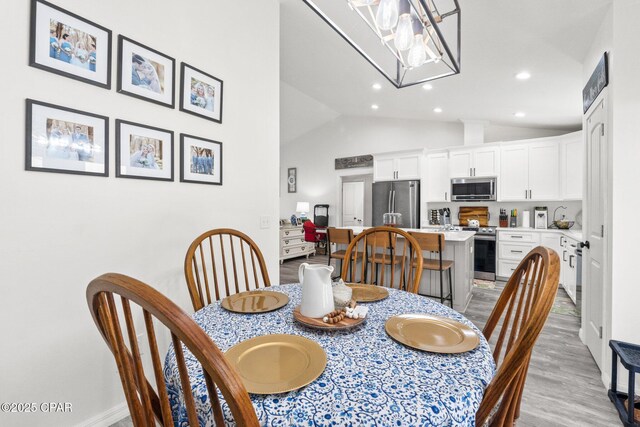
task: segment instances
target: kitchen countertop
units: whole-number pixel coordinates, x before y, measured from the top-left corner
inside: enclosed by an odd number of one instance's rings
[[[554,228],[543,229],[539,229],[522,227],[497,227],[496,230],[498,231],[535,232],[550,232],[555,233],[562,234],[568,237],[579,241],[583,241],[583,231],[580,229],[570,229],[566,230]]]
[[[442,232],[445,237],[445,241],[450,242],[463,242],[473,237],[476,233],[473,231],[440,231],[436,229],[432,228],[413,229],[405,228],[400,228],[407,232],[420,232],[429,233]],[[354,226],[350,226],[346,227],[341,227],[352,229],[355,235],[359,234],[361,231],[372,227]]]

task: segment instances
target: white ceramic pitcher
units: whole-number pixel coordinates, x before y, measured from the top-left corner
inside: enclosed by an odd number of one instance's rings
[[[299,268],[299,278],[302,288],[302,299],[300,307],[300,313],[304,316],[315,318],[320,318],[335,310],[334,301],[331,283],[331,275],[334,269],[332,266],[302,263]]]

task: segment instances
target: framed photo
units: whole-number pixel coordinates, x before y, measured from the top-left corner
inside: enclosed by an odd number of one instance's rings
[[[608,65],[608,56],[606,51],[599,61],[583,90],[583,113],[586,113],[601,92],[609,84]]]
[[[180,138],[181,168],[181,173],[180,182],[187,182],[218,185],[222,185],[222,143],[220,142],[189,135],[181,133]]]
[[[180,104],[180,110],[218,123],[222,123],[223,81],[214,77],[183,62],[181,64],[181,81]]]
[[[117,119],[116,124],[116,177],[147,179],[173,181],[173,171],[174,135],[172,131]]]
[[[288,193],[296,193],[297,187],[297,168],[288,168],[287,182],[288,188]]]
[[[104,176],[108,176],[108,117],[85,112],[29,99],[26,100],[26,170]]]
[[[121,93],[171,108],[175,107],[175,88],[174,84],[175,66],[175,60],[168,56],[119,34],[118,39],[118,82],[117,91]]]
[[[29,65],[34,67],[108,89],[111,89],[111,31],[99,25],[43,0],[32,0],[31,11],[30,52]]]

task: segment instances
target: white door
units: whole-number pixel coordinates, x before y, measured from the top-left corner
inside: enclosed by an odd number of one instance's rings
[[[478,177],[497,176],[499,171],[499,148],[495,147],[491,148],[478,149],[474,151],[473,171],[473,175]]]
[[[427,155],[427,182],[422,184],[426,186],[427,202],[445,202],[450,201],[450,188],[449,161],[447,153],[436,153]]]
[[[469,150],[464,151],[452,151],[450,154],[449,167],[450,171],[450,175],[452,178],[467,177],[473,176],[472,175],[473,152]]]
[[[587,178],[586,193],[585,237],[589,242],[591,248],[583,250],[583,289],[585,313],[583,327],[586,343],[600,369],[602,370],[603,347],[604,281],[605,249],[604,228],[607,203],[606,183],[608,154],[607,149],[608,144],[605,129],[606,117],[605,98],[603,97],[598,104],[592,106],[592,111],[586,122]]]
[[[529,148],[529,199],[547,201],[560,199],[559,152],[559,144],[554,141],[531,144]]]
[[[344,182],[342,186],[343,199],[342,202],[342,220],[342,226],[363,226],[364,206],[364,181],[358,181],[356,182]]]
[[[528,146],[524,145],[519,145],[515,146],[503,146],[500,153],[501,159],[499,182],[498,190],[500,195],[500,200],[507,201],[515,201],[528,200],[528,168],[529,164],[528,159]]]

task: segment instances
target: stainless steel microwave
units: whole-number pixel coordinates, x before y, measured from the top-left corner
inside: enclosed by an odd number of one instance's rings
[[[493,201],[497,200],[496,187],[496,177],[468,177],[466,178],[451,178],[451,201]]]

